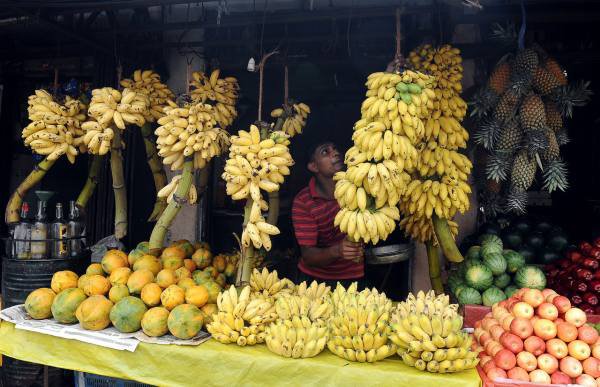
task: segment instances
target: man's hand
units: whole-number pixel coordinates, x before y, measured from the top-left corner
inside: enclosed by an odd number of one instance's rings
[[[339,255],[341,258],[357,262],[361,262],[364,257],[363,245],[359,242],[353,242],[345,239],[338,244],[339,251]]]

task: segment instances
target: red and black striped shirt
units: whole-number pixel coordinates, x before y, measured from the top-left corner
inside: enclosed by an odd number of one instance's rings
[[[338,243],[344,239],[345,235],[334,224],[334,219],[339,209],[339,205],[335,199],[327,199],[319,196],[315,187],[316,182],[313,176],[310,181],[308,186],[299,192],[294,199],[292,209],[292,218],[295,234],[299,245],[303,247],[314,247],[325,248]],[[313,277],[328,280],[355,279],[364,277],[364,264],[340,258],[323,267],[314,267],[306,265],[300,260],[298,267],[301,271]]]

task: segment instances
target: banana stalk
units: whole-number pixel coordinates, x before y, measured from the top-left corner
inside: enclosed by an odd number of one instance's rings
[[[124,180],[122,152],[121,151],[122,146],[120,129],[116,128],[115,127],[110,158],[110,164],[111,168],[113,189],[115,201],[115,217],[114,222],[115,226],[114,233],[115,237],[120,240],[127,234],[127,200],[126,189]]]
[[[272,225],[276,226],[278,219],[280,207],[279,195],[279,191],[268,192],[268,201],[269,211],[267,217],[267,222]]]
[[[5,213],[5,222],[8,224],[15,223],[20,221],[20,211],[23,199],[29,190],[38,183],[40,182],[47,172],[54,164],[56,160],[49,160],[46,158],[40,162],[39,162],[25,179],[24,179],[11,196],[7,205]]]
[[[250,279],[253,267],[254,253],[254,247],[251,242],[248,247],[241,246],[241,262],[239,263],[238,274],[236,280],[236,286],[244,286],[249,284]],[[244,218],[243,225],[242,229],[245,229],[247,223],[248,223],[253,202],[253,200],[248,197],[244,210]]]
[[[88,176],[85,184],[76,201],[76,205],[80,208],[85,208],[89,200],[93,194],[98,183],[98,176],[102,168],[104,156],[98,155],[93,155],[91,164],[88,172]]]
[[[443,282],[442,284],[441,275],[439,248],[434,245],[432,241],[426,241],[426,247],[428,259],[429,273],[430,281],[432,289],[434,290],[436,294],[440,294],[444,293]]]
[[[159,254],[163,244],[166,233],[172,222],[178,213],[182,206],[187,200],[189,191],[194,177],[193,170],[193,158],[187,157],[184,162],[181,179],[179,181],[178,186],[172,201],[168,204],[167,208],[163,211],[153,229],[149,243],[150,254],[155,256]]]
[[[143,138],[146,154],[147,161],[153,176],[156,192],[160,191],[167,183],[167,178],[161,161],[156,150],[156,144],[152,136],[153,134],[151,123],[147,122],[141,127],[141,133]],[[152,212],[147,221],[156,221],[167,206],[166,198],[162,197],[157,198]]]
[[[432,217],[433,227],[438,241],[441,247],[442,251],[447,259],[452,262],[462,262],[464,259],[462,255],[458,249],[449,227],[446,219],[439,218],[435,213]]]

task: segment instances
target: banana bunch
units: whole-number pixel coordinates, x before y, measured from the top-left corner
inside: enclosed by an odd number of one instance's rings
[[[396,353],[397,348],[395,344],[388,342],[388,336],[391,331],[389,325],[390,314],[392,307],[392,302],[383,293],[379,293],[376,289],[368,289],[358,292],[355,282],[347,289],[338,284],[331,297],[334,307],[334,313],[329,323],[330,335],[327,345],[330,351],[339,356],[349,361],[370,362],[381,360]]]
[[[266,297],[275,296],[279,296],[284,293],[292,293],[295,286],[289,279],[285,278],[280,279],[276,270],[269,272],[265,267],[261,271],[254,269],[250,278],[250,284],[253,294],[261,294]]]
[[[252,345],[264,342],[266,334],[266,326],[275,320],[277,316],[272,303],[260,297],[252,297],[251,292],[251,288],[247,286],[243,288],[238,296],[237,290],[234,286],[230,286],[228,290],[225,290],[218,295],[217,300],[218,313],[212,315],[212,321],[207,325],[207,329],[214,339],[222,343],[235,343],[240,346]]]
[[[128,123],[141,127],[150,115],[149,111],[150,103],[148,96],[142,93],[126,88],[121,92],[113,88],[106,87],[92,90],[92,97],[88,111],[88,115],[93,118],[104,128],[114,125],[123,131]]]
[[[214,106],[212,113],[213,116],[221,128],[225,128],[231,125],[237,116],[235,105],[239,96],[239,86],[236,78],[232,77],[220,78],[220,70],[216,69],[208,76],[202,72],[192,72],[192,78],[190,95],[195,102],[204,103],[208,103]]]
[[[171,170],[177,170],[182,168],[185,158],[194,156],[194,168],[201,169],[214,157],[222,154],[229,144],[229,137],[226,131],[221,129],[213,115],[214,107],[208,104],[202,103],[193,104],[185,103],[180,107],[168,99],[168,106],[164,108],[165,116],[156,120],[160,126],[156,129],[158,154],[163,158],[163,164],[171,166]]]
[[[245,227],[242,232],[241,242],[244,247],[248,247],[252,244],[255,248],[259,249],[263,246],[269,252],[272,246],[271,240],[271,236],[280,234],[280,230],[275,226],[268,223],[261,213],[261,207],[259,203],[253,202],[251,211],[251,215]]]
[[[182,177],[181,175],[177,175],[172,178],[171,182],[162,188],[156,195],[160,198],[166,198],[167,203],[170,203],[172,201],[178,187],[179,181]],[[188,192],[188,196],[187,200],[189,204],[195,204],[197,201],[197,190],[194,184],[192,183]]]
[[[292,103],[285,105],[281,108],[274,109],[271,113],[271,117],[284,120],[282,126],[282,131],[292,137],[297,134],[301,134],[303,129],[306,125],[306,120],[310,111],[310,107],[303,103]]]
[[[104,127],[96,121],[87,121],[80,124],[85,133],[82,138],[83,142],[89,153],[97,155],[105,155],[110,151],[112,142],[114,135],[114,130],[110,127]]]
[[[150,114],[145,116],[146,121],[151,122],[157,120],[165,115],[163,108],[167,105],[167,101],[175,98],[174,93],[169,89],[167,85],[162,83],[161,80],[160,75],[152,70],[141,70],[139,69],[134,71],[132,79],[123,79],[120,83],[122,87],[144,94],[148,96],[150,105],[149,112]]]
[[[306,281],[304,281],[295,287],[295,294],[299,296],[306,297],[313,300],[318,299],[329,296],[331,292],[331,288],[323,283],[318,283],[313,280],[309,287]]]
[[[78,151],[85,151],[83,144],[81,123],[85,118],[85,105],[78,100],[67,97],[64,104],[57,103],[52,96],[44,90],[35,90],[35,93],[28,98],[28,117],[32,122],[22,130],[22,137],[26,146],[30,147],[37,154],[46,156],[50,160],[55,160],[65,153],[70,162],[74,163]]]
[[[368,209],[362,210],[358,208],[353,210],[344,207],[343,206],[334,219],[334,226],[339,227],[342,232],[346,233],[351,240],[356,241],[362,240],[367,244],[370,240],[375,244],[380,240],[385,240],[388,236],[396,227],[395,222],[400,219],[398,207],[393,207],[386,206],[376,209]]]
[[[306,296],[301,296],[289,294],[282,294],[277,299],[275,303],[275,307],[279,318],[283,320],[290,320],[294,317],[307,317],[310,321],[315,322],[319,321],[324,322],[328,320],[333,310],[333,307],[330,301],[326,296],[312,299]]]
[[[292,316],[294,317],[291,319],[280,320],[267,327],[265,341],[268,349],[272,352],[284,357],[299,358],[306,358],[313,357],[319,354],[324,348],[328,338],[328,330],[325,325],[311,322],[307,317]]]
[[[475,367],[478,362],[478,352],[470,350],[473,342],[471,335],[462,331],[463,319],[458,313],[458,304],[449,304],[449,297],[443,294],[436,297],[433,291],[426,293],[420,291],[415,298],[411,292],[406,301],[399,303],[393,312],[392,317],[390,340],[399,347],[398,354],[403,359],[404,363],[423,371],[439,373],[456,372]]]

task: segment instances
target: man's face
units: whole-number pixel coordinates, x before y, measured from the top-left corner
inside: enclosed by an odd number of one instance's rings
[[[309,170],[315,174],[319,174],[325,177],[333,177],[335,173],[341,171],[344,165],[339,152],[334,143],[325,143],[317,147],[313,155],[313,158],[308,165]]]

